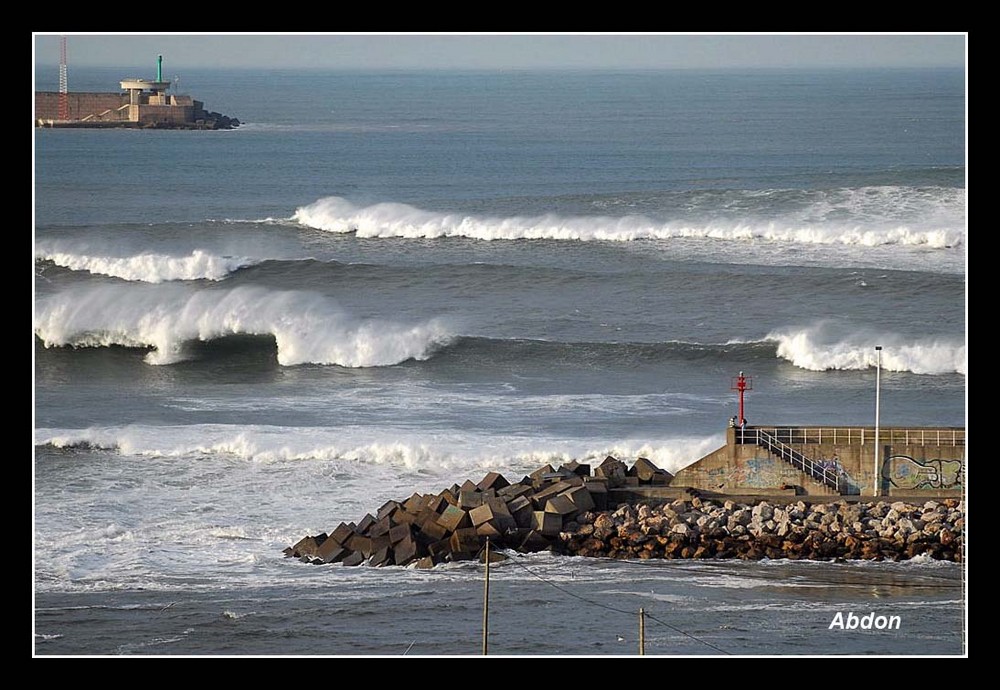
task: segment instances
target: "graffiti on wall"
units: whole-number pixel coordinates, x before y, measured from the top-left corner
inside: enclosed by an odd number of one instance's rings
[[[883,479],[888,480],[892,486],[901,489],[943,489],[962,488],[964,464],[962,460],[947,459],[917,460],[907,455],[895,455],[888,458],[883,466]]]
[[[737,460],[735,466],[729,471],[722,467],[709,472],[710,476],[715,475],[712,479],[719,482],[718,489],[726,486],[735,487],[770,488],[783,485],[783,481],[781,464],[769,457]]]
[[[818,469],[827,471],[827,476],[831,478],[836,477],[842,493],[849,494],[857,494],[861,491],[858,484],[850,474],[841,464],[838,455],[834,454],[831,459],[821,458],[817,458],[813,460]]]

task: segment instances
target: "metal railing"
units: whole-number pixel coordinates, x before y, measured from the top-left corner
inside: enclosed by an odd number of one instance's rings
[[[874,442],[874,427],[753,427],[736,430],[737,443],[746,443],[759,444],[758,433],[765,433],[777,441],[791,445],[818,444],[863,445]],[[906,428],[880,427],[880,444],[911,446],[964,446],[966,433],[964,429],[952,428]]]
[[[841,494],[841,476],[836,470],[820,465],[800,452],[782,442],[763,429],[750,429],[748,436],[752,434],[755,438],[755,443],[813,478]],[[748,430],[740,430],[744,433]]]

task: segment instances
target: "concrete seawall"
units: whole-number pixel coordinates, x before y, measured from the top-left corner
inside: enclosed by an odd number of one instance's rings
[[[887,427],[879,429],[880,466],[877,478],[875,466],[875,430],[871,427],[845,427],[762,426],[728,429],[726,445],[676,473],[670,488],[691,488],[713,493],[731,495],[777,495],[781,493],[816,496],[863,495],[878,496],[908,496],[961,497],[964,490],[966,450],[964,429],[951,427]]]
[[[116,112],[121,108],[128,105],[128,95],[120,92],[72,92],[66,94],[68,110],[68,120],[81,120],[85,117],[109,111]],[[60,94],[56,92],[35,92],[35,120],[59,120],[59,100]]]

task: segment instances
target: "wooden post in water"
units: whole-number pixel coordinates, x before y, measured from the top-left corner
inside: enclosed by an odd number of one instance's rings
[[[485,550],[485,574],[484,597],[483,613],[482,654],[487,656],[488,652],[488,617],[489,595],[489,579],[490,557],[489,537],[487,536]]]
[[[644,610],[643,608],[639,608],[639,655],[644,655],[645,637]]]

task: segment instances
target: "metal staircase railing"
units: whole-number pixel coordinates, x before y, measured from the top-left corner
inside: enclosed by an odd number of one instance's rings
[[[844,487],[839,472],[821,465],[790,446],[778,440],[774,435],[760,429],[752,429],[750,430],[741,430],[744,434],[744,443],[748,435],[747,431],[755,435],[756,444],[789,463],[794,467],[802,471],[811,477],[840,493]]]

